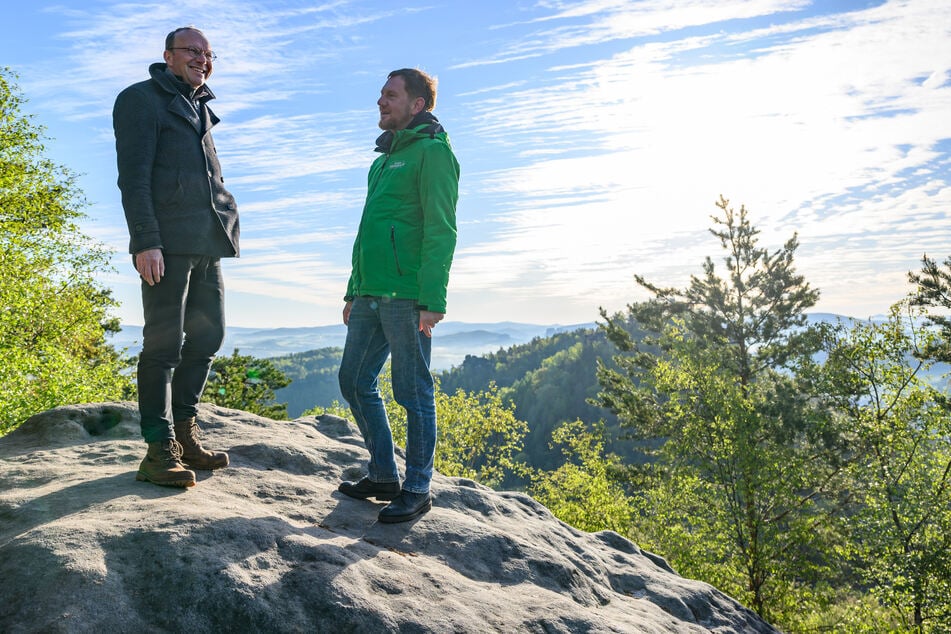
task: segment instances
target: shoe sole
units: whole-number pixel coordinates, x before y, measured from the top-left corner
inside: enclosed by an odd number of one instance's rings
[[[207,471],[211,471],[221,469],[230,465],[227,462],[223,464],[211,466],[201,465],[197,465],[183,461],[183,465],[195,470]]]
[[[391,501],[398,497],[400,493],[384,494],[369,494],[365,495],[348,493],[339,489],[338,491],[350,498],[362,500],[366,500],[373,498],[379,501]]]
[[[400,495],[400,491],[396,491],[391,493],[373,493],[363,494],[356,492],[349,492],[338,486],[337,491],[338,491],[347,496],[354,499],[366,500],[370,498],[374,498],[379,501],[391,501]]]
[[[405,522],[415,519],[429,512],[432,508],[432,501],[430,500],[429,502],[410,514],[394,516],[380,515],[378,517],[379,522],[389,524]]]
[[[150,482],[160,486],[165,486],[185,488],[196,486],[195,480],[184,480],[162,481],[151,480],[146,476],[140,473],[137,473],[135,479],[138,481]]]

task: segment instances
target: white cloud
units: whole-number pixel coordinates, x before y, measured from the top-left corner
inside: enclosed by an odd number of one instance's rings
[[[822,274],[823,267],[803,266],[817,273],[816,286],[827,284],[837,306],[891,303],[910,258],[919,257],[916,238],[946,212],[944,192],[915,202],[932,210],[929,223],[906,223],[904,212],[912,202],[910,173],[935,169],[936,143],[951,138],[951,88],[944,79],[951,54],[951,9],[927,3],[890,3],[867,11],[758,31],[755,38],[739,32],[636,45],[612,58],[550,72],[553,81],[542,88],[517,87],[473,106],[484,122],[492,121],[491,143],[513,153],[554,142],[553,155],[521,154],[522,167],[485,174],[479,188],[495,192],[507,209],[491,239],[498,252],[487,251],[461,283],[467,289],[478,285],[476,271],[492,270],[495,280],[510,284],[511,294],[558,295],[558,289],[611,287],[611,267],[628,280],[632,272],[670,271],[674,257],[680,271],[696,272],[703,253],[715,254],[716,243],[701,241],[720,192],[749,207],[753,221],[776,246],[798,229],[803,239],[823,240],[822,259],[834,261],[863,286],[888,279],[871,298],[841,285],[842,273]],[[861,189],[876,195],[839,210],[838,199]],[[757,49],[755,55],[737,56],[722,49],[742,42]],[[871,232],[876,236],[875,254],[853,243]],[[679,251],[657,251],[652,245],[666,239],[684,244]],[[880,189],[889,184],[899,185],[897,196]],[[783,8],[774,2],[756,7],[765,11]],[[560,196],[571,198],[571,206],[558,205]],[[948,230],[937,231],[947,244]]]
[[[62,119],[78,164],[103,190],[89,226],[94,235],[124,250],[127,239],[115,188],[110,112],[117,91],[144,77],[148,63],[159,60],[166,31],[199,20],[220,56],[210,83],[220,98],[212,105],[223,121],[214,132],[227,184],[238,196],[243,232],[243,258],[228,265],[228,287],[239,294],[242,326],[246,312],[273,306],[301,306],[336,320],[376,137],[374,103],[382,76],[397,59],[441,69],[439,109],[462,163],[459,243],[451,281],[450,306],[468,321],[500,319],[590,321],[598,304],[617,309],[634,297],[634,272],[665,285],[682,285],[719,246],[707,231],[720,193],[747,207],[765,245],[778,246],[796,231],[800,235],[799,267],[823,294],[821,308],[881,313],[906,290],[905,276],[925,251],[943,258],[951,237],[946,217],[949,201],[948,143],[951,138],[951,5],[941,0],[912,0],[830,5],[799,0],[603,0],[481,4],[461,24],[436,5],[379,9],[369,2],[196,2],[183,6],[112,2],[55,9],[69,26],[43,45],[65,47],[53,60],[37,56],[24,75],[24,89],[41,110]],[[432,25],[425,43],[406,35],[407,24]],[[451,49],[433,45],[445,29]]]

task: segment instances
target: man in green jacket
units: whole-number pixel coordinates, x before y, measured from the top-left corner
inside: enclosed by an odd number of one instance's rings
[[[455,210],[458,197],[459,166],[443,128],[431,112],[436,100],[435,80],[417,69],[399,69],[389,74],[378,101],[382,134],[377,140],[378,156],[369,170],[367,197],[353,249],[352,270],[345,297],[343,321],[349,327],[339,374],[340,388],[363,435],[370,457],[367,476],[356,482],[342,482],[338,489],[349,497],[392,501],[379,513],[380,522],[391,523],[412,520],[426,513],[432,506],[430,489],[436,440],[436,417],[433,378],[430,369],[432,328],[445,316],[448,278],[456,242]],[[406,472],[402,487],[395,458],[393,438],[376,380],[389,356],[394,397],[407,413]]]

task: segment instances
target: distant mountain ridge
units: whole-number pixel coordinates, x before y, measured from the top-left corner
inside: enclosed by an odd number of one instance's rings
[[[443,321],[436,328],[434,340],[434,368],[438,370],[446,369],[462,361],[466,354],[478,355],[504,347],[526,343],[537,337],[549,337],[558,333],[596,327],[596,322],[569,324],[536,324],[517,322],[469,322]],[[240,349],[241,353],[259,358],[266,358],[330,347],[343,347],[346,336],[346,327],[342,324],[320,326],[260,328],[228,326],[221,354],[230,354],[234,348]],[[110,337],[109,342],[118,349],[126,349],[129,354],[137,354],[141,349],[141,325],[121,325],[121,331]],[[859,319],[830,313],[811,313],[807,315],[810,323]],[[887,317],[876,315],[862,320],[881,321]]]
[[[549,324],[543,325],[514,322],[474,323],[444,321],[437,326],[433,341],[433,370],[445,370],[461,363],[467,355],[478,355],[530,341],[536,337],[546,337],[561,332],[596,327],[595,322],[572,325]],[[327,326],[263,328],[228,327],[220,353],[229,355],[236,347],[242,354],[260,358],[269,358],[324,348],[343,347],[346,336],[346,326],[339,324]],[[142,339],[141,326],[123,325],[121,331],[110,338],[110,343],[118,349],[126,349],[129,355],[139,354]]]
[[[596,322],[572,324],[536,324],[508,321],[495,323],[444,321],[437,326],[433,339],[432,366],[435,371],[448,370],[462,363],[467,355],[478,356],[528,342],[537,337],[549,337],[562,332],[597,328]],[[270,358],[325,348],[343,347],[346,337],[346,326],[341,324],[323,326],[260,328],[228,326],[220,354],[229,356],[236,347],[242,354],[260,358]],[[109,342],[119,350],[125,349],[132,356],[141,351],[142,327],[137,325],[121,325],[121,331],[110,337]],[[807,315],[810,323],[829,322],[856,319],[831,313],[811,313]],[[867,318],[872,321],[881,321],[886,318],[880,315]]]
[[[596,367],[598,359],[609,363],[616,350],[598,334],[596,322],[572,325],[543,325],[514,322],[472,323],[447,321],[439,324],[435,333],[433,351],[433,368],[447,394],[462,389],[468,392],[481,392],[494,382],[515,403],[518,415],[530,423],[534,433],[529,439],[533,454],[546,455],[551,430],[558,422],[579,418],[589,423],[602,418],[612,425],[611,415],[585,403],[597,393]],[[294,418],[315,407],[325,407],[342,400],[337,382],[337,371],[347,327],[340,325],[288,328],[230,328],[220,354],[229,356],[236,347],[243,354],[270,361],[293,382],[276,392],[276,402],[287,404],[289,415]],[[141,326],[127,326],[111,340],[114,345],[136,355],[141,345]],[[829,313],[807,314],[809,324],[857,321],[884,321],[886,317],[876,316],[861,320]],[[946,367],[939,365],[926,374],[938,388],[947,390]]]

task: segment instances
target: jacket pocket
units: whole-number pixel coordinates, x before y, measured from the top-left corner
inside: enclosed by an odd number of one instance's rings
[[[154,206],[167,215],[174,215],[182,213],[186,197],[186,186],[183,180],[183,175],[179,172],[171,172],[163,170],[157,170],[152,184]]]
[[[390,230],[390,240],[397,273],[398,275],[402,276],[403,274],[400,263],[396,239],[396,232],[395,225],[391,225]]]

